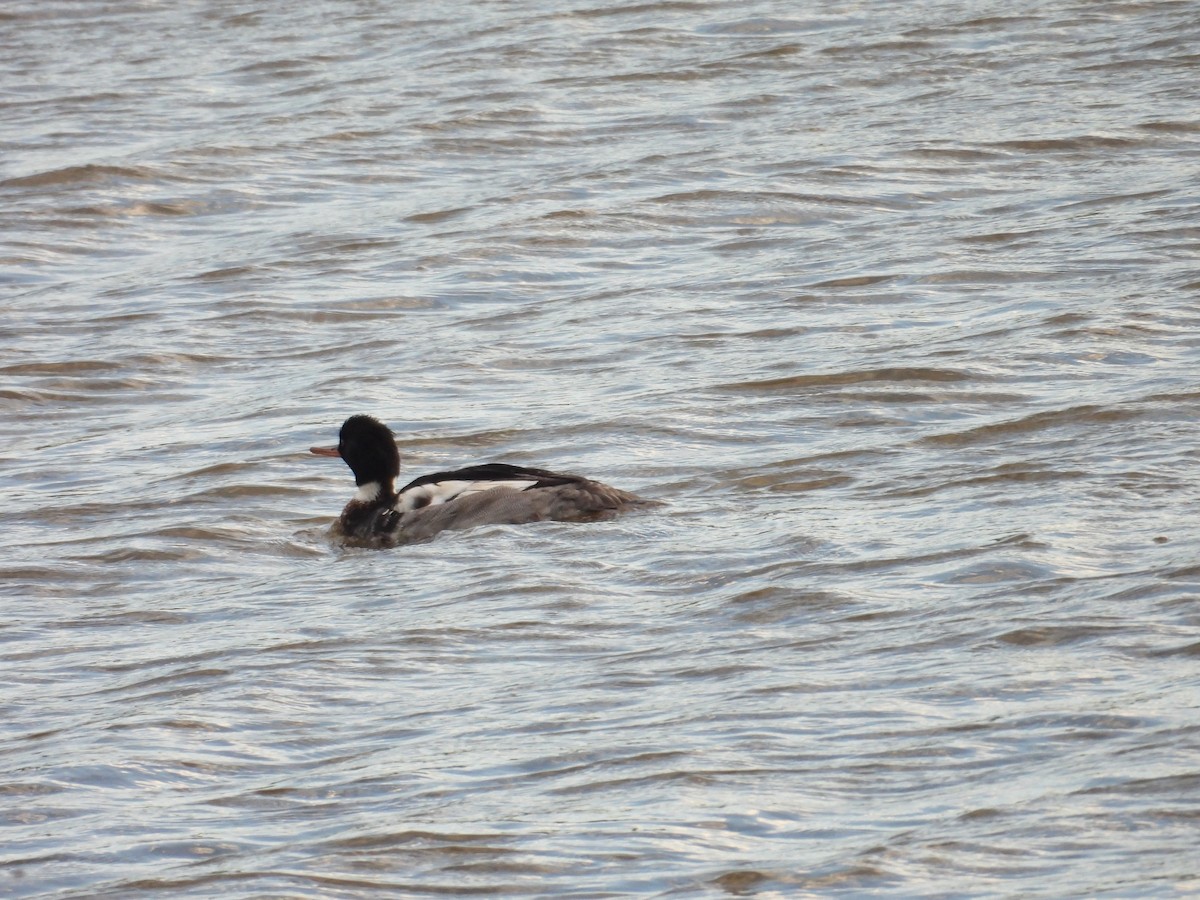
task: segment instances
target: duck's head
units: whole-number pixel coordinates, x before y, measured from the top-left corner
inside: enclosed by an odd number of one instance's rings
[[[393,434],[389,428],[375,418],[365,415],[353,415],[344,422],[339,433],[339,444],[335,447],[311,447],[311,453],[322,456],[339,457],[349,466],[359,487],[369,489],[373,486],[377,486],[376,496],[382,495],[387,496],[394,493],[394,483],[400,469],[400,458]]]

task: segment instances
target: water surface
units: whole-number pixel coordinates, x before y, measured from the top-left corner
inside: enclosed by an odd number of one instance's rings
[[[498,2],[463,5],[35,2],[17,0],[0,13],[0,375],[3,547],[0,563],[0,890],[13,897],[711,896],[715,895],[1184,896],[1198,888],[1198,451],[1198,23],[1191,3]],[[344,466],[308,456],[352,412],[377,414],[397,430],[408,474],[496,459],[582,472],[666,503],[610,522],[484,528],[385,553],[338,548],[326,530],[353,488]]]

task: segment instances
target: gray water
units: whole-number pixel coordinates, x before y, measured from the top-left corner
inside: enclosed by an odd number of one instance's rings
[[[1200,428],[1200,15],[1194,2],[661,2],[298,3],[11,0],[0,13],[0,479],[0,894],[14,897],[717,896],[1186,896],[1200,893],[1200,636]],[[665,503],[609,522],[488,527],[382,553],[336,547],[327,529],[354,487],[343,464],[307,455],[354,412],[374,413],[396,429],[408,476],[492,459],[577,471]]]

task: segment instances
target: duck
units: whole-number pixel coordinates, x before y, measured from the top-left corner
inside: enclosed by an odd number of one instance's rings
[[[419,476],[397,491],[394,486],[400,471],[400,453],[391,428],[372,416],[359,414],[348,417],[341,427],[337,446],[309,448],[312,455],[341,458],[352,471],[358,489],[332,527],[332,534],[346,545],[382,549],[430,539],[443,531],[467,529],[488,524],[521,524],[547,520],[574,521],[607,519],[629,508],[649,503],[641,497],[582,476],[493,462]]]

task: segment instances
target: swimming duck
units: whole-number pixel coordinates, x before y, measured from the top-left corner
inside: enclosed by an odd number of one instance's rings
[[[342,424],[337,447],[311,447],[312,454],[340,458],[352,469],[358,490],[333,527],[334,534],[350,545],[383,548],[431,538],[442,531],[491,524],[519,524],[544,520],[572,521],[606,518],[645,501],[635,495],[580,476],[498,463],[490,463],[420,476],[396,492],[395,482],[400,470],[400,458],[393,432],[379,420],[367,415],[353,415]]]

